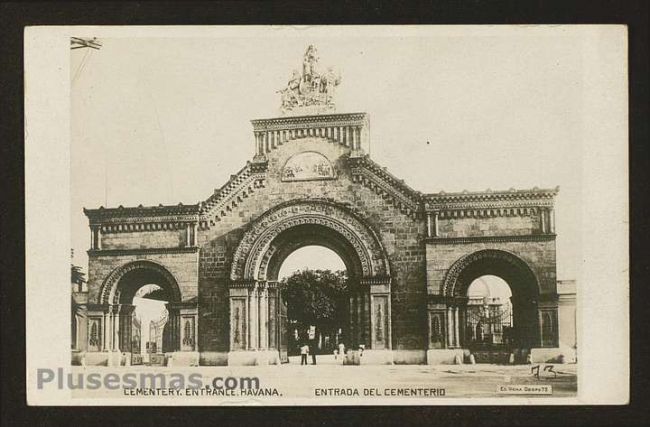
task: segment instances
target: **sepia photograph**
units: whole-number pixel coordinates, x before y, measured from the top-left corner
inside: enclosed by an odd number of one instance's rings
[[[305,404],[310,405],[445,404],[459,398],[468,403],[539,404],[579,401],[585,365],[594,354],[584,333],[584,318],[597,309],[582,271],[589,250],[583,236],[595,221],[586,207],[593,182],[585,171],[597,164],[585,153],[598,151],[589,137],[589,71],[605,59],[589,55],[593,40],[609,38],[620,69],[624,71],[625,27],[347,27],[256,27],[126,31],[116,27],[65,27],[67,78],[67,163],[55,165],[69,173],[69,185],[55,200],[68,205],[70,288],[59,282],[54,322],[66,335],[65,366],[29,366],[33,393],[63,391],[72,404],[149,404],[163,398],[168,404]],[[627,336],[610,343],[627,343]],[[626,281],[616,285],[624,293]]]

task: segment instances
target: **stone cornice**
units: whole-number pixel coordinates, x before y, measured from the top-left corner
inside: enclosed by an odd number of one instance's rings
[[[554,197],[559,193],[559,186],[554,189],[538,189],[538,188],[519,190],[512,189],[507,191],[493,191],[489,190],[482,192],[470,192],[466,191],[458,193],[448,193],[442,192],[435,194],[427,194],[423,195],[423,200],[425,204],[425,210],[429,212],[433,211],[475,209],[517,207],[553,207]]]
[[[462,237],[436,237],[428,238],[424,241],[428,244],[442,245],[449,244],[486,243],[484,242],[496,243],[519,242],[531,242],[552,241],[556,239],[556,234],[531,234],[529,235],[519,235],[497,236],[484,236]]]
[[[391,277],[387,276],[375,276],[373,277],[369,277],[363,278],[359,280],[359,284],[362,286],[369,286],[390,285],[391,283]]]
[[[87,251],[89,257],[113,256],[128,255],[142,255],[165,254],[175,254],[198,253],[198,247],[191,247],[159,248],[145,248],[123,249],[92,249]]]
[[[421,211],[421,194],[405,184],[403,180],[397,178],[386,170],[373,161],[367,155],[358,157],[350,157],[348,161],[354,181],[360,183],[383,197],[389,197],[393,203],[403,212],[415,216]]]
[[[167,205],[130,207],[104,208],[103,206],[97,209],[88,209],[84,208],[84,213],[89,219],[91,225],[112,223],[113,224],[125,223],[162,222],[160,223],[195,222],[198,220],[199,204],[187,205],[181,204],[175,205]]]
[[[345,113],[341,114],[330,114],[299,116],[287,116],[272,118],[251,120],[254,131],[269,131],[282,130],[299,129],[323,126],[364,126],[366,119],[366,113]]]
[[[266,185],[266,174],[268,162],[251,162],[249,161],[240,171],[230,177],[228,181],[204,202],[200,203],[200,224],[201,228],[208,228],[213,225],[251,194]]]

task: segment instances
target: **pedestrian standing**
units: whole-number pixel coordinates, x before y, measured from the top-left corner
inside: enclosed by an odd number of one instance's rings
[[[301,355],[301,365],[307,365],[307,355],[309,351],[309,346],[305,343],[304,342],[300,349]]]

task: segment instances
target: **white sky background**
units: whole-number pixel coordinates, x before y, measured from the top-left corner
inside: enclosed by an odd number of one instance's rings
[[[254,143],[250,119],[277,117],[280,95],[274,92],[285,87],[292,70],[299,69],[307,44],[317,45],[321,68],[332,66],[343,75],[337,94],[337,112],[368,112],[370,117],[371,157],[416,190],[426,192],[521,188],[561,186],[556,205],[558,279],[575,279],[579,266],[583,125],[581,40],[576,32],[567,33],[559,26],[556,31],[521,31],[521,36],[388,37],[311,37],[306,29],[303,37],[281,38],[103,38],[101,51],[71,50],[71,142],[72,242],[76,263],[87,269],[88,225],[81,208],[193,203],[204,200],[253,157]],[[303,268],[314,253],[294,258],[295,268]],[[333,266],[341,260],[330,259]]]

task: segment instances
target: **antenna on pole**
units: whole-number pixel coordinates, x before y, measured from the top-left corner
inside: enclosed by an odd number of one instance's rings
[[[90,38],[71,37],[71,49],[88,48],[99,50],[103,45],[98,41],[96,37]]]
[[[75,73],[72,79],[72,82],[76,81],[86,64],[92,50],[100,50],[103,45],[96,37],[89,38],[77,37],[70,37],[70,50],[83,49],[87,49],[87,50],[82,59],[80,64]],[[108,206],[107,199],[107,181],[108,183],[107,174],[107,165],[105,160],[104,170],[105,180],[104,192],[105,198],[104,206]],[[107,159],[105,155],[103,159]],[[103,151],[106,151],[105,146]]]

